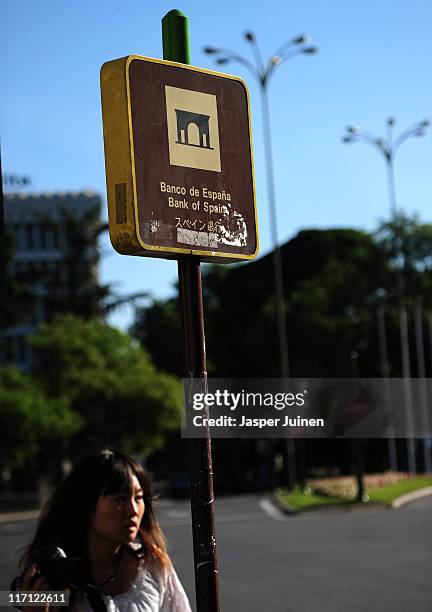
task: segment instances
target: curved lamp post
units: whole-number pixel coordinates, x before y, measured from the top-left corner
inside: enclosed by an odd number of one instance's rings
[[[256,79],[260,87],[262,107],[263,129],[265,145],[265,152],[270,220],[271,239],[273,246],[273,254],[276,300],[276,306],[279,336],[281,375],[286,379],[289,375],[289,367],[286,322],[283,278],[281,253],[278,242],[276,205],[275,200],[274,177],[271,143],[271,135],[268,96],[268,85],[275,70],[291,57],[301,54],[312,54],[317,52],[318,48],[314,46],[304,46],[309,40],[308,35],[300,35],[287,41],[276,50],[265,63],[256,41],[255,35],[251,32],[246,32],[243,38],[251,45],[254,63],[235,52],[225,48],[207,47],[203,49],[205,53],[215,55],[217,64],[222,65],[232,62],[236,62],[246,67]]]
[[[396,225],[399,225],[399,220],[397,208],[395,187],[394,170],[394,158],[397,151],[404,142],[411,137],[420,137],[425,135],[426,128],[430,125],[429,120],[423,120],[418,122],[407,129],[394,139],[393,132],[396,120],[390,117],[386,122],[386,134],[385,138],[377,137],[365,130],[351,126],[346,126],[346,133],[342,138],[343,143],[363,142],[378,150],[383,156],[386,163],[388,183],[389,202],[392,215]],[[400,249],[401,244],[397,245]]]
[[[388,185],[389,204],[394,223],[396,228],[395,247],[396,256],[400,264],[398,283],[398,289],[402,366],[404,382],[404,391],[407,413],[408,428],[412,430],[412,401],[409,380],[411,373],[409,351],[407,315],[405,300],[405,291],[403,271],[402,232],[402,221],[398,213],[396,195],[394,173],[394,158],[397,151],[404,142],[411,137],[420,137],[425,135],[426,128],[430,125],[429,120],[423,120],[412,125],[395,138],[393,133],[396,120],[391,117],[386,120],[386,133],[385,138],[377,137],[373,134],[360,128],[352,126],[346,126],[346,132],[341,139],[345,143],[362,142],[371,146],[383,155],[386,165]],[[408,467],[410,472],[415,473],[416,469],[415,447],[413,438],[407,438]],[[386,378],[388,374],[387,358],[384,354],[383,373]],[[392,458],[390,463],[394,464],[396,455],[393,448],[390,453]],[[383,313],[380,313],[378,319],[383,327]],[[385,336],[385,331],[382,327],[380,334]]]

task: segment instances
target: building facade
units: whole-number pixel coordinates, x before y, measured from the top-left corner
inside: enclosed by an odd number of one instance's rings
[[[28,338],[46,318],[46,304],[48,288],[43,278],[49,278],[65,282],[65,255],[68,245],[68,233],[64,223],[68,215],[73,215],[76,219],[84,218],[86,213],[97,209],[99,219],[102,203],[100,195],[92,191],[78,192],[33,194],[17,193],[5,194],[4,211],[6,232],[12,236],[12,252],[7,271],[8,276],[20,282],[24,276],[32,298],[32,306],[22,316],[18,324],[0,331],[3,338],[0,360],[4,363],[14,363],[22,370],[28,369],[32,361],[32,353]],[[98,271],[95,267],[91,272],[97,277]]]

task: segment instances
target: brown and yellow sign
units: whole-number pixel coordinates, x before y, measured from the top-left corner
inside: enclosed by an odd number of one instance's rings
[[[184,254],[198,255],[203,261],[235,261],[255,258],[258,252],[258,239],[248,90],[241,79],[181,64],[133,55],[105,63],[101,70],[101,86],[110,235],[114,249],[123,254],[171,258]]]

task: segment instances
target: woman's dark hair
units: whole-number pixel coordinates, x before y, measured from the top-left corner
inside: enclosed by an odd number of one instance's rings
[[[26,550],[21,560],[21,569],[25,568],[31,560],[43,554],[49,557],[53,555],[57,547],[63,549],[67,556],[77,557],[87,561],[87,540],[90,521],[100,497],[130,490],[132,475],[136,476],[143,491],[145,509],[139,532],[142,544],[141,553],[143,557],[154,560],[161,569],[170,564],[166,548],[166,542],[155,516],[152,505],[152,489],[150,477],[141,465],[126,454],[117,450],[102,450],[83,459],[74,466],[64,481],[54,493],[42,511],[34,539]]]

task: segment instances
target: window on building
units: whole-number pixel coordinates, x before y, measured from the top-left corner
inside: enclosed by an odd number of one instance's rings
[[[32,224],[27,224],[26,227],[26,250],[33,250],[33,228]]]
[[[55,241],[55,227],[52,225],[47,225],[45,228],[45,232],[46,236],[45,239],[46,249],[50,250],[56,248]]]
[[[47,228],[46,224],[40,224],[39,227],[39,245],[41,250],[45,250],[46,248],[46,240],[47,236],[46,232]]]
[[[12,247],[14,251],[18,249],[19,247],[19,226],[16,224],[12,224],[7,227],[7,232],[10,236],[11,237]]]
[[[33,249],[38,251],[41,247],[41,225],[39,224],[33,224],[32,229],[32,239]]]
[[[53,237],[53,247],[56,249],[60,248],[59,247],[59,228],[58,226],[54,226],[52,227]]]
[[[18,227],[18,238],[17,249],[21,251],[25,251],[27,248],[27,229],[25,225],[21,225],[19,226]]]

